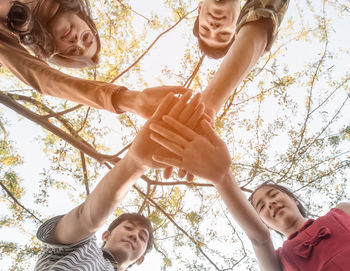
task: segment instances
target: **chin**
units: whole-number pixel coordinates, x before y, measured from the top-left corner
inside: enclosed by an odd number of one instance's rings
[[[117,249],[111,250],[111,252],[117,261],[118,262],[124,262],[128,260],[129,258],[129,254],[125,249],[121,247],[119,247],[115,248]]]

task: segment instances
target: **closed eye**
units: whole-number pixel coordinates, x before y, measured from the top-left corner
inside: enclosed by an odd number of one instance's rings
[[[133,228],[129,226],[125,226],[125,228],[129,231],[133,230],[131,229]]]
[[[209,28],[203,25],[203,26],[200,27],[205,31],[208,31],[209,29]]]
[[[141,240],[145,242],[146,240],[146,236],[143,234],[141,234],[140,237]]]
[[[262,204],[260,207],[259,211],[260,213],[265,206],[265,204]]]
[[[199,33],[202,37],[206,37],[209,30],[209,28],[203,25],[201,26],[200,27],[200,33]]]
[[[271,195],[272,198],[276,196],[278,193],[278,192],[275,193]]]
[[[228,41],[228,40],[230,36],[230,34],[225,32],[226,33],[223,33],[219,34],[219,39],[221,42],[225,42]]]

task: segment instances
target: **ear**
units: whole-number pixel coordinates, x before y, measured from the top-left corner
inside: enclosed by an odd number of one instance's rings
[[[136,262],[137,265],[140,265],[144,260],[144,256],[141,256]]]
[[[198,5],[198,16],[200,14],[203,3],[201,0]]]
[[[110,235],[110,233],[107,229],[104,233],[103,231],[102,238],[102,239],[105,243],[107,241]]]

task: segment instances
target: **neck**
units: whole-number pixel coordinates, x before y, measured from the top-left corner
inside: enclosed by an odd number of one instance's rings
[[[287,237],[299,230],[305,223],[308,219],[301,216],[300,216],[287,228],[282,231],[281,232]]]

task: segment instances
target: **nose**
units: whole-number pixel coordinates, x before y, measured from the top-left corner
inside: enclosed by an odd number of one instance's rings
[[[134,232],[130,232],[129,234],[129,238],[135,242],[137,238],[135,233]]]
[[[276,202],[274,201],[270,201],[268,204],[269,209],[271,210],[273,206],[277,205],[276,204]]]
[[[78,41],[78,37],[77,33],[72,33],[72,34],[69,38],[68,42],[72,43],[76,43]]]
[[[213,19],[212,18],[209,22],[209,25],[214,28],[218,28],[220,26],[220,22],[217,21]]]

